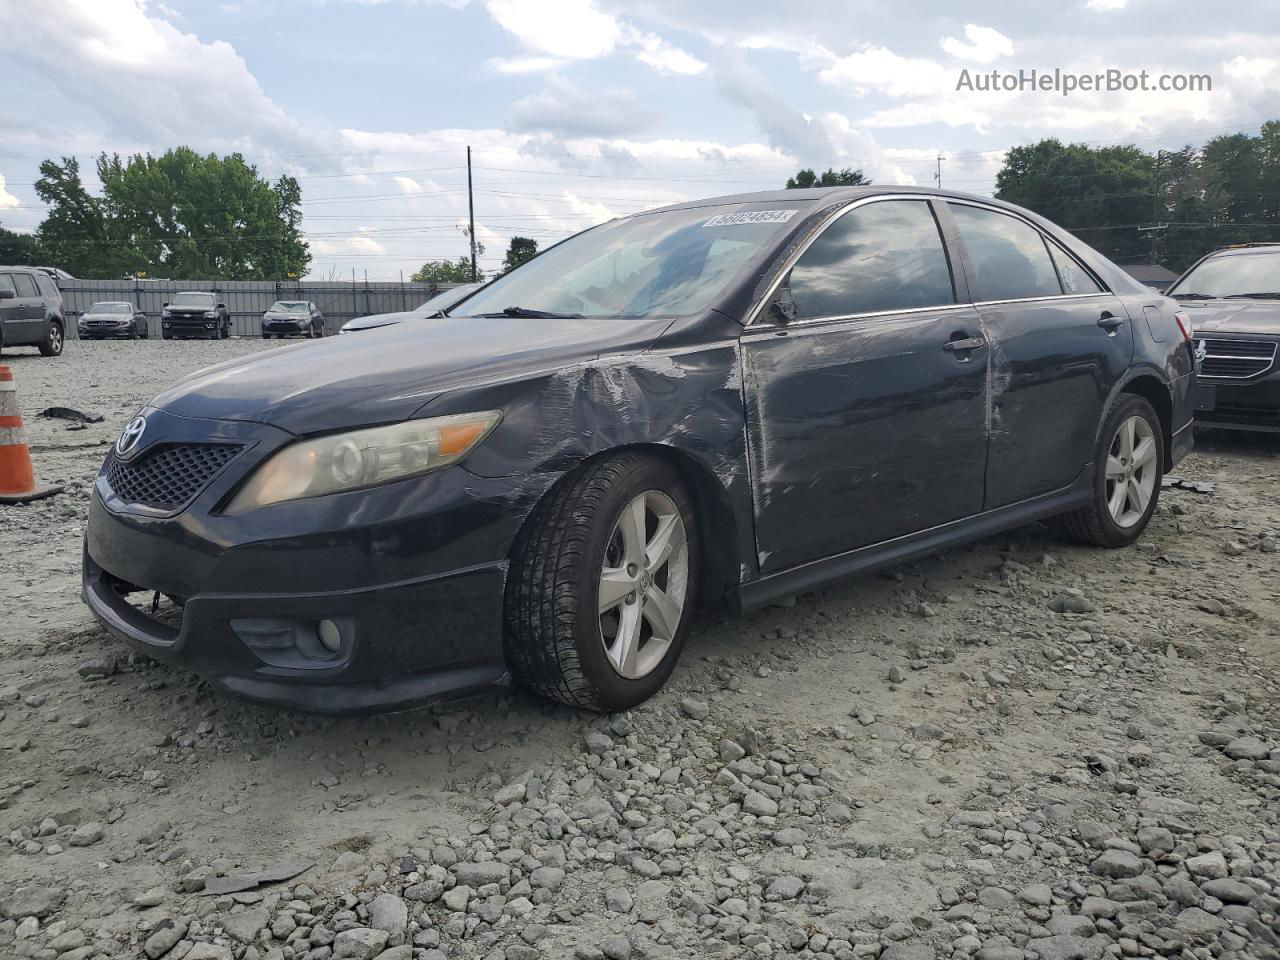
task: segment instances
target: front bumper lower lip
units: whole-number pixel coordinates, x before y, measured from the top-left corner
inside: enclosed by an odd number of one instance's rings
[[[185,601],[179,626],[160,622],[129,602],[116,588],[114,578],[91,558],[86,544],[83,560],[82,597],[92,613],[111,634],[152,659],[196,673],[216,689],[249,701],[311,713],[356,714],[405,709],[476,693],[511,681],[502,656],[430,664],[432,626],[441,631],[473,629],[500,607],[505,571],[502,564],[458,570],[407,583],[333,593],[236,596],[221,594],[198,595]],[[353,645],[329,663],[303,669],[274,667],[255,656],[231,624],[250,618],[275,618],[303,622],[335,617],[355,624]],[[451,610],[453,619],[439,614]]]

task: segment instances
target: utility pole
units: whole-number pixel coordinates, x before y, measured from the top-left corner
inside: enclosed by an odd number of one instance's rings
[[[471,280],[474,284],[477,280],[476,243],[475,231],[474,208],[472,184],[471,149],[469,144],[466,149],[467,176],[468,186],[469,228],[470,259],[471,265]]]
[[[940,152],[936,157],[936,167],[935,180],[937,186],[940,190],[942,186],[941,173],[941,163],[943,159],[943,156]]]

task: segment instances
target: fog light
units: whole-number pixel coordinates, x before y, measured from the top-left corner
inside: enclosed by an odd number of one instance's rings
[[[338,653],[342,640],[341,632],[337,624],[331,620],[325,619],[318,622],[318,638],[323,646],[332,653]]]

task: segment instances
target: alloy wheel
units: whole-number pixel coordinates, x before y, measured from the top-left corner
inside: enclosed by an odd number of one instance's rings
[[[1112,519],[1119,527],[1128,528],[1140,522],[1145,515],[1154,493],[1158,475],[1157,462],[1158,445],[1150,423],[1143,416],[1132,416],[1121,422],[1109,448],[1105,469],[1105,490],[1108,509]]]
[[[63,337],[60,327],[56,324],[51,324],[48,337],[51,352],[56,355],[61,352],[63,344],[62,341]]]
[[[608,540],[599,581],[598,598],[600,637],[611,665],[618,674],[627,679],[640,679],[655,670],[662,662],[679,629],[688,592],[689,548],[683,519],[673,500],[661,491],[651,490],[638,494],[624,508]]]

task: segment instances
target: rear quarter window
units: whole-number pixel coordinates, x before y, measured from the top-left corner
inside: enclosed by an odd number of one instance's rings
[[[1022,221],[1002,213],[965,204],[951,203],[950,207],[967,250],[975,276],[975,300],[994,301],[1060,296],[1063,292],[1057,270],[1040,232]]]

